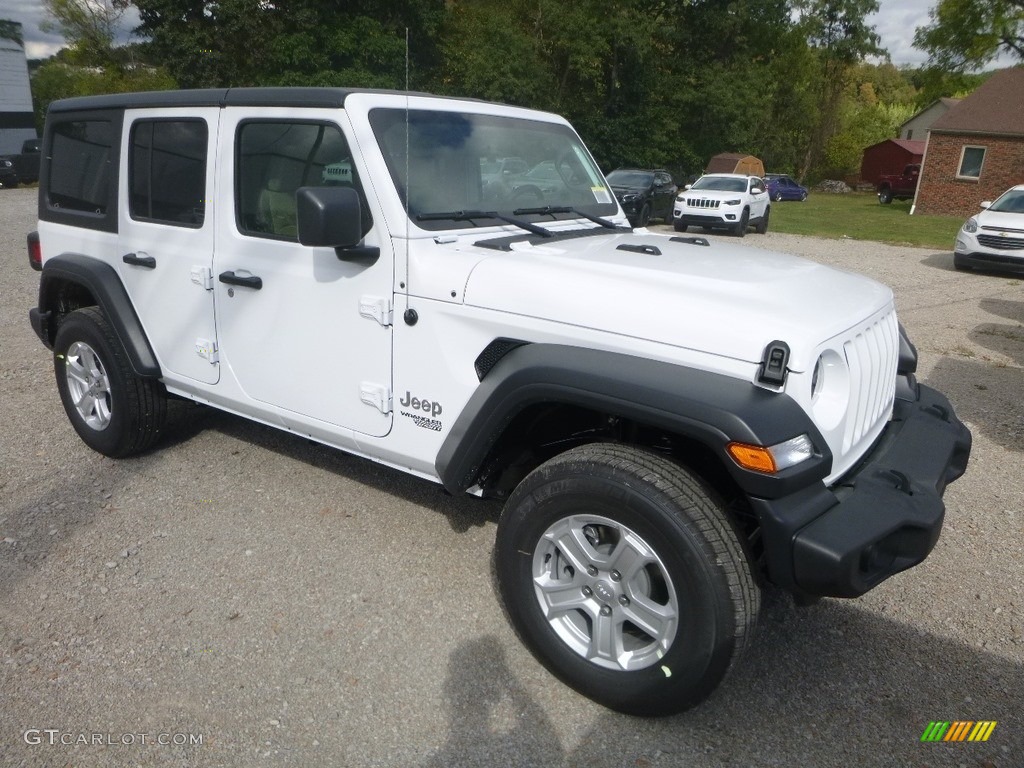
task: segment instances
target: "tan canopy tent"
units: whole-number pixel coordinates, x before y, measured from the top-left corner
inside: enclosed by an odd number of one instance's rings
[[[749,155],[734,153],[721,153],[712,157],[709,161],[705,173],[738,173],[759,176],[764,176],[764,167],[762,162],[759,158]]]

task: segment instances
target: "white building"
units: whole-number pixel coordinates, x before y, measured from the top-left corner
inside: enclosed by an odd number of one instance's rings
[[[37,138],[34,118],[30,85],[26,55],[23,46],[13,40],[0,37],[0,155],[19,154],[24,140]],[[22,25],[14,24],[19,32]]]

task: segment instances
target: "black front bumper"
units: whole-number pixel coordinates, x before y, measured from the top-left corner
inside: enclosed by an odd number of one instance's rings
[[[948,400],[936,390],[916,383],[912,376],[900,377],[893,417],[874,447],[853,471],[832,486],[817,485],[779,499],[751,499],[754,509],[760,518],[769,580],[799,595],[853,597],[863,594],[887,578],[920,563],[937,543],[944,517],[942,495],[947,484],[959,478],[966,469],[971,447],[971,433],[956,417]]]

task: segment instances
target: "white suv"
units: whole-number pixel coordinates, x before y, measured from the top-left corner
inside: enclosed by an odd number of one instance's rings
[[[685,232],[689,226],[700,226],[706,228],[725,228],[738,237],[743,237],[750,225],[754,225],[759,234],[767,233],[770,214],[770,197],[761,177],[738,174],[721,173],[704,175],[677,196],[673,211],[673,224],[676,231]]]
[[[45,128],[38,231],[29,236],[29,260],[41,273],[38,305],[29,312],[33,329],[52,352],[58,391],[73,428],[90,447],[112,457],[150,450],[163,435],[169,397],[195,401],[333,446],[464,493],[507,500],[495,546],[495,576],[511,622],[530,649],[555,675],[599,702],[625,712],[660,715],[693,706],[712,692],[750,641],[764,582],[800,596],[856,596],[925,558],[940,534],[945,486],[965,471],[971,438],[944,396],[914,381],[916,354],[897,322],[891,290],[873,280],[786,256],[631,229],[597,165],[573,129],[558,116],[497,104],[392,92],[271,88],[127,94],[71,99],[50,104]],[[485,187],[495,158],[522,158],[520,183]]]
[[[989,201],[982,202],[980,206],[983,210],[966,221],[957,235],[954,246],[954,266],[958,269],[974,268],[1016,272],[1024,272],[1024,185],[1018,185],[1009,189],[993,202]]]

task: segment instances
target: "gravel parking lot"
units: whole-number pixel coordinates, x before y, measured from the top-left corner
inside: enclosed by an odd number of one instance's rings
[[[975,434],[968,475],[948,489],[946,527],[930,559],[855,601],[826,600],[802,609],[774,593],[767,596],[758,642],[725,685],[698,710],[662,720],[635,719],[605,711],[554,680],[520,645],[502,615],[490,582],[489,560],[500,506],[470,498],[451,498],[434,485],[233,417],[190,406],[170,443],[142,458],[114,462],[88,450],[74,433],[59,404],[49,355],[26,321],[39,280],[27,263],[24,235],[35,226],[35,189],[0,190],[0,678],[0,765],[5,766],[602,766],[781,766],[953,766],[1018,768],[1024,764],[1024,316],[1024,292],[1019,278],[954,272],[949,252],[770,234],[733,242],[795,253],[872,276],[895,287],[901,318],[921,352],[920,378],[946,393]],[[920,743],[923,730],[933,720],[994,720],[999,723],[986,743]]]

